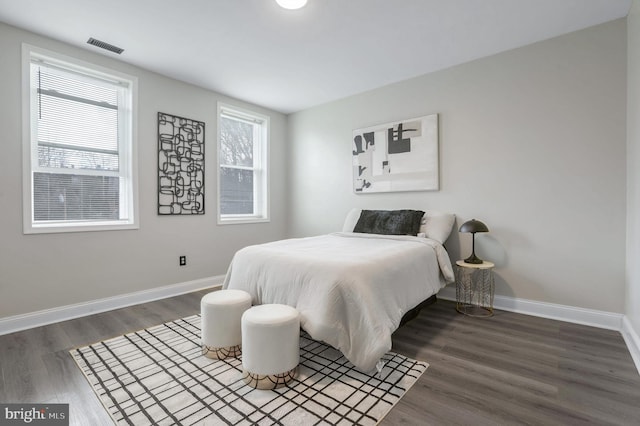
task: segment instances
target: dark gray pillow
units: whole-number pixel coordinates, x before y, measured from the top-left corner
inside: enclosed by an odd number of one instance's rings
[[[382,234],[389,235],[411,235],[416,236],[419,231],[424,212],[415,210],[363,210],[358,221],[355,226],[353,232],[360,233]]]

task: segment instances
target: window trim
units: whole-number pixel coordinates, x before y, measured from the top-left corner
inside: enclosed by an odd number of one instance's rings
[[[139,229],[137,141],[137,121],[138,85],[136,77],[75,58],[25,43],[22,46],[22,140],[23,174],[22,178],[23,212],[23,234],[124,230],[131,229]],[[123,150],[122,155],[123,162],[126,167],[124,174],[131,182],[131,195],[122,200],[127,204],[119,208],[130,210],[130,218],[125,221],[76,221],[36,223],[33,219],[33,174],[38,168],[37,154],[33,148],[32,137],[38,133],[31,116],[32,100],[31,77],[31,64],[34,57],[44,59],[52,65],[61,64],[65,71],[77,71],[81,73],[85,71],[94,76],[108,80],[126,81],[130,89],[130,96],[127,107],[131,110],[130,119],[123,120],[126,125],[122,132],[129,135],[128,148]]]
[[[217,109],[217,148],[216,153],[217,157],[216,161],[217,165],[216,169],[217,177],[217,225],[237,224],[260,223],[270,222],[270,117],[251,110],[220,102],[218,102]],[[262,125],[262,130],[260,152],[262,158],[261,165],[261,171],[264,176],[258,183],[254,178],[254,185],[261,185],[258,191],[253,192],[259,197],[258,203],[261,207],[262,212],[255,214],[247,214],[221,215],[221,198],[220,173],[221,167],[220,156],[221,148],[220,121],[222,116],[225,112],[230,115],[242,119],[253,122],[259,121]],[[236,166],[232,168],[244,169],[248,168],[242,166]]]

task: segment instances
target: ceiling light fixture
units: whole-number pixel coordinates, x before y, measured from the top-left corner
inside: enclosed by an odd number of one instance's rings
[[[299,9],[305,6],[307,2],[307,0],[276,0],[277,3],[283,8],[292,10]]]

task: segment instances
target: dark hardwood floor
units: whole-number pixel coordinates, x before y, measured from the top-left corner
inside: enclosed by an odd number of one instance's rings
[[[620,333],[497,310],[492,318],[470,318],[457,313],[452,302],[438,300],[393,335],[393,351],[430,363],[428,370],[382,421],[381,425],[491,425],[516,424],[561,425],[595,424],[600,425],[640,425],[640,378]],[[0,337],[0,402],[70,403],[71,425],[109,425],[112,421],[68,353],[69,349],[155,325],[199,312],[200,299],[206,290],[185,295],[54,324]]]
[[[385,419],[384,425],[415,424],[418,418],[425,424],[495,425],[500,424],[572,425],[582,424],[640,425],[640,377],[621,335],[617,332],[496,310],[492,318],[472,318],[456,313],[454,303],[440,300],[394,334],[394,351],[431,363],[426,373]]]

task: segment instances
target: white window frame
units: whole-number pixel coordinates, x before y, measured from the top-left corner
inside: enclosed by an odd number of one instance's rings
[[[269,153],[270,149],[270,117],[253,111],[220,102],[218,102],[217,113],[217,217],[218,225],[270,222],[270,215]],[[236,168],[254,171],[254,214],[221,214],[221,195],[220,176],[221,164],[221,153],[220,121],[223,114],[242,120],[246,120],[261,125],[259,139],[257,145],[254,138],[254,168],[240,166]]]
[[[28,234],[94,231],[134,229],[139,229],[138,198],[137,136],[137,78],[132,76],[28,44],[22,44],[22,86],[23,154],[23,233]],[[37,99],[35,91],[31,87],[31,64],[33,60],[42,60],[49,64],[83,75],[87,75],[108,80],[121,82],[129,87],[128,96],[122,96],[123,107],[119,112],[118,120],[120,163],[118,175],[121,179],[120,200],[120,208],[126,218],[121,220],[107,221],[34,221],[33,179],[34,173],[39,170],[37,151],[37,121],[32,118],[32,110]],[[69,172],[61,169],[62,173]]]

